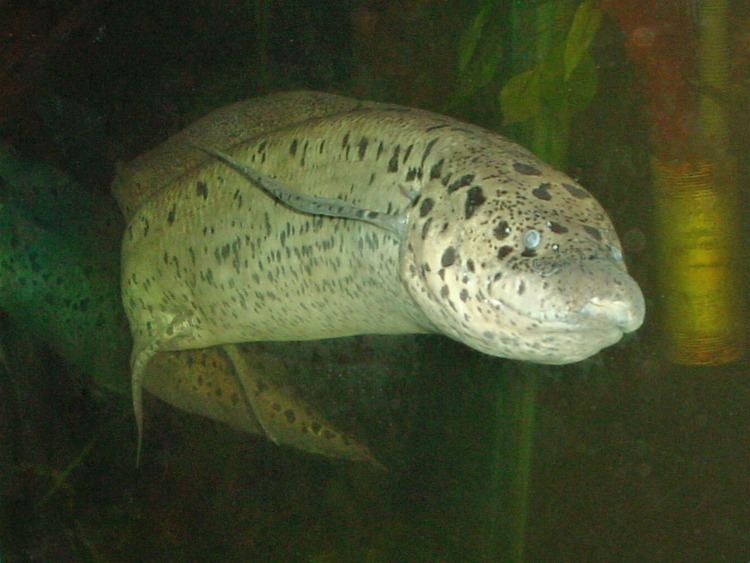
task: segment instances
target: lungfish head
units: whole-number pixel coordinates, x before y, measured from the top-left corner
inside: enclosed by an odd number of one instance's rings
[[[560,172],[555,171],[525,151],[518,150],[499,159],[486,156],[483,166],[448,168],[445,163],[426,182],[409,215],[402,255],[402,274],[410,292],[436,329],[478,350],[492,355],[547,364],[562,364],[580,361],[619,341],[623,334],[637,329],[643,323],[645,307],[640,288],[627,272],[621,246],[609,217],[590,193]]]

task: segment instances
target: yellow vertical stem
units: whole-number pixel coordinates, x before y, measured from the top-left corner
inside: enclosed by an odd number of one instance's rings
[[[655,219],[660,242],[660,276],[663,326],[667,358],[677,363],[699,365],[717,365],[736,360],[744,350],[744,290],[738,278],[739,223],[737,219],[737,195],[736,170],[731,155],[727,112],[719,97],[726,92],[729,73],[727,22],[728,0],[704,0],[701,8],[699,26],[700,39],[697,60],[702,92],[699,101],[700,134],[696,146],[701,154],[688,161],[662,161],[655,157],[652,166],[655,183]]]
[[[656,185],[655,216],[661,244],[660,271],[662,311],[661,318],[667,357],[674,362],[684,364],[721,364],[734,360],[742,353],[743,345],[741,291],[736,282],[736,222],[731,220],[734,211],[729,194],[716,188],[718,178],[715,165],[707,160],[695,162],[663,162],[654,159],[653,168]]]

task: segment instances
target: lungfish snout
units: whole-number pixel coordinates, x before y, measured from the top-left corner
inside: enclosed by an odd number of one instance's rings
[[[626,333],[635,331],[642,325],[645,315],[645,304],[643,294],[635,282],[631,278],[620,293],[610,296],[594,296],[581,310],[582,314],[593,317],[614,325]]]

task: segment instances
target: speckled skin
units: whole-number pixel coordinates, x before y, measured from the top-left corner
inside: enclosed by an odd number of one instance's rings
[[[364,222],[307,215],[282,206],[222,162],[207,157],[146,200],[134,214],[124,237],[122,269],[123,298],[135,343],[132,357],[134,402],[140,426],[141,377],[145,365],[156,351],[188,349],[248,341],[314,339],[368,333],[441,332],[487,354],[544,363],[568,363],[586,358],[640,326],[645,312],[642,294],[625,269],[620,244],[606,213],[588,192],[517,145],[477,127],[416,109],[370,104],[364,107],[304,121],[244,141],[224,151],[232,158],[278,180],[299,193],[344,200],[364,208],[407,217],[402,238]]]

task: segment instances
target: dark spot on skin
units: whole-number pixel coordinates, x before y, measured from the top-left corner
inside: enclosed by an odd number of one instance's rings
[[[425,150],[422,155],[420,166],[420,169],[423,169],[426,160],[430,154],[432,150],[438,139],[434,138],[434,139],[430,140],[428,144],[426,145]]]
[[[405,149],[403,157],[401,162],[406,163],[409,158],[410,155],[413,148],[413,144],[411,144]]]
[[[563,234],[568,232],[568,228],[556,222],[550,222],[549,227],[552,232],[559,234]]]
[[[503,220],[498,223],[493,231],[493,233],[496,239],[501,240],[505,239],[510,233],[510,228],[508,222]]]
[[[584,227],[583,227],[587,234],[588,234],[597,241],[601,241],[602,237],[600,231],[597,229],[588,225],[584,225]]]
[[[432,221],[432,216],[426,220],[422,227],[422,231],[421,236],[422,240],[426,240]]]
[[[590,197],[590,194],[583,189],[577,186],[568,183],[564,183],[560,185],[572,196],[579,199],[584,199]]]
[[[293,424],[295,422],[296,418],[295,413],[291,410],[289,409],[284,412],[286,419],[289,424]]]
[[[448,297],[450,293],[449,287],[447,285],[443,285],[440,291],[440,294],[443,299],[448,298]]]
[[[360,161],[364,159],[369,142],[369,141],[366,137],[362,137],[358,145],[358,156]]]
[[[532,249],[526,249],[520,254],[524,257],[535,257],[537,254],[536,250]]]
[[[482,188],[479,186],[473,186],[468,192],[465,204],[465,215],[466,219],[470,219],[476,211],[486,200]]]
[[[198,181],[197,184],[196,188],[196,192],[199,197],[203,197],[204,201],[208,196],[208,188],[206,183],[202,181]]]
[[[438,162],[433,165],[430,170],[430,179],[436,179],[440,177],[442,173],[442,168],[445,160],[441,158]]]
[[[441,258],[441,265],[445,268],[452,266],[455,262],[456,257],[456,253],[455,248],[451,246],[446,249],[443,254]]]
[[[459,296],[462,302],[466,302],[468,300],[469,294],[468,290],[464,289],[462,289]]]
[[[513,165],[514,170],[519,173],[524,175],[537,176],[541,175],[541,172],[535,167],[529,164],[521,162],[515,161]]]
[[[417,175],[417,171],[418,172],[416,168],[410,168],[406,176],[406,181],[409,182],[413,181]]]
[[[349,143],[349,139],[350,137],[349,133],[346,133],[343,138],[342,141],[342,148],[346,148]]]
[[[174,223],[176,211],[176,206],[173,204],[169,212],[168,211],[168,216],[167,218],[168,224],[172,225]]]
[[[298,140],[294,139],[291,144],[289,150],[291,156],[294,157],[296,154],[298,146]]]
[[[470,185],[473,181],[475,176],[472,174],[467,174],[456,180],[449,185],[447,189],[448,193],[452,193],[463,187]]]
[[[398,172],[398,166],[399,162],[398,161],[400,150],[400,145],[397,145],[394,149],[393,153],[388,165],[388,172]]]
[[[505,258],[507,256],[513,251],[513,247],[511,246],[503,246],[498,249],[497,256],[497,258],[501,260]]]
[[[536,197],[541,200],[548,201],[552,199],[552,195],[548,192],[552,184],[546,182],[541,184],[536,188],[532,190],[532,194]]]
[[[434,205],[434,200],[430,198],[425,198],[421,203],[419,212],[421,217],[425,217],[432,209]]]
[[[524,294],[526,288],[525,283],[526,282],[521,281],[518,285],[518,287],[517,292],[519,296]]]
[[[468,259],[466,263],[468,270],[473,273],[475,272],[475,264],[473,260],[472,259]]]

